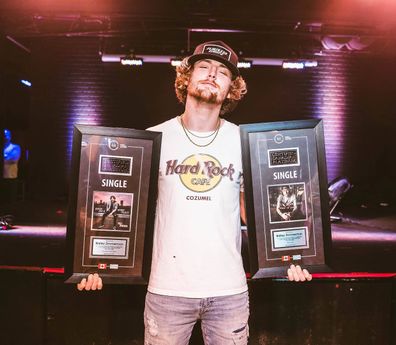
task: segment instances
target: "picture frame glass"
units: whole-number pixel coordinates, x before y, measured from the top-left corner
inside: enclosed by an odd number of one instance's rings
[[[321,126],[316,126],[317,122],[310,122],[310,127],[303,127],[298,121],[294,126],[277,124],[241,125],[244,169],[245,181],[245,192],[248,218],[249,248],[253,254],[250,258],[253,263],[253,277],[276,276],[286,274],[286,270],[292,263],[323,270],[327,270],[326,254],[329,244],[328,238],[330,231],[327,211],[325,190],[327,183],[325,168],[324,146],[322,145]]]
[[[120,283],[147,282],[151,255],[154,209],[158,171],[160,134],[137,130],[119,129],[115,132],[111,128],[101,127],[97,129],[90,127],[79,126],[75,130],[73,160],[73,183],[70,201],[70,212],[68,224],[68,237],[70,261],[67,270],[70,276],[67,282],[73,282],[90,273],[98,271],[107,283]]]

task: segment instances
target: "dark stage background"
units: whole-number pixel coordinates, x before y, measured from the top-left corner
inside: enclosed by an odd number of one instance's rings
[[[24,180],[27,196],[31,199],[67,199],[72,129],[74,123],[143,129],[181,113],[183,108],[177,101],[173,91],[174,69],[168,64],[146,64],[139,68],[124,67],[119,64],[101,62],[99,54],[100,39],[83,37],[57,38],[30,39],[31,54],[25,53],[21,61],[30,63],[27,72],[33,85],[28,91],[25,86],[13,87],[12,98],[3,93],[3,109],[2,118],[5,125],[15,130],[14,139],[23,145],[23,149],[29,153],[28,158],[21,161],[21,175]],[[363,202],[389,202],[396,199],[394,134],[396,129],[393,83],[396,78],[396,57],[377,54],[353,54],[347,52],[327,52],[325,56],[313,56],[319,63],[319,67],[302,70],[284,70],[278,66],[260,66],[241,71],[248,84],[248,93],[233,113],[225,117],[236,124],[312,118],[320,118],[324,120],[329,181],[339,176],[348,176]],[[10,77],[2,80],[2,88],[10,93]],[[25,100],[27,92],[31,99]]]

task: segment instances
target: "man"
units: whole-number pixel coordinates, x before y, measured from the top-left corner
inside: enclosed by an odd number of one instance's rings
[[[291,193],[290,188],[287,186],[283,186],[282,185],[280,194],[278,196],[277,201],[276,210],[281,219],[287,221],[291,220],[294,213],[297,209],[297,204],[296,197],[294,193]]]
[[[8,129],[4,129],[4,139],[3,156],[4,162],[3,169],[3,194],[0,202],[8,203],[17,201],[18,187],[18,163],[21,156],[21,148],[18,144],[12,143],[11,139],[12,139],[11,131]]]
[[[107,216],[112,215],[113,217],[113,230],[116,230],[117,228],[117,218],[118,204],[116,201],[116,197],[112,195],[110,198],[110,202],[107,202],[106,205],[106,211],[103,213],[100,226],[99,227],[99,228],[103,228],[104,227],[104,223]]]
[[[203,43],[196,48],[193,55],[185,59],[177,70],[175,86],[178,99],[186,105],[183,114],[150,129],[163,132],[162,141],[152,266],[145,308],[145,344],[155,345],[164,344],[187,345],[194,325],[200,318],[205,344],[247,344],[249,312],[247,286],[240,253],[241,245],[240,217],[245,218],[243,196],[241,191],[242,177],[241,149],[238,127],[219,117],[224,113],[231,110],[246,92],[246,85],[237,68],[238,58],[234,51],[221,41]],[[80,290],[100,289],[103,285],[100,277],[95,273],[77,285]],[[311,274],[292,265],[288,272],[289,279],[298,281],[311,280]]]

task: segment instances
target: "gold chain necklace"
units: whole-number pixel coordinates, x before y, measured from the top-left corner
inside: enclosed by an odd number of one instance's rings
[[[219,117],[218,120],[217,125],[215,130],[209,134],[208,135],[200,136],[192,132],[185,126],[183,121],[182,116],[180,118],[183,128],[185,128],[186,131],[193,136],[200,139],[208,138],[214,135],[218,130],[220,119]]]
[[[215,130],[215,131],[208,135],[204,136],[200,136],[196,135],[193,133],[186,127],[182,118],[182,116],[180,116],[180,121],[184,132],[189,141],[196,146],[201,147],[205,147],[210,145],[216,138],[218,134],[220,127],[221,122],[220,118],[218,118],[217,127]],[[206,144],[199,144],[193,141],[189,135],[190,134],[198,138],[208,138],[212,136],[215,136]]]

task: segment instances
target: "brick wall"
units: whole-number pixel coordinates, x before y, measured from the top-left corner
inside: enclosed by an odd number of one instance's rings
[[[160,64],[147,64],[138,69],[124,67],[116,63],[102,63],[98,54],[100,43],[99,38],[41,38],[32,42],[32,93],[29,136],[30,153],[29,176],[29,189],[32,197],[63,197],[67,194],[68,173],[72,127],[74,123],[126,127],[142,129],[181,113],[183,107],[178,104],[173,91],[174,71],[170,65]],[[381,56],[357,56],[349,53],[338,52],[316,57],[320,67],[299,71],[283,70],[278,67],[258,66],[242,73],[248,83],[249,91],[245,99],[228,118],[236,124],[309,118],[320,118],[324,121],[329,181],[340,175],[349,176],[354,183],[360,185],[372,184],[372,179],[377,179],[379,184],[392,178],[394,148],[391,139],[395,129],[392,84],[396,76],[393,58]]]

